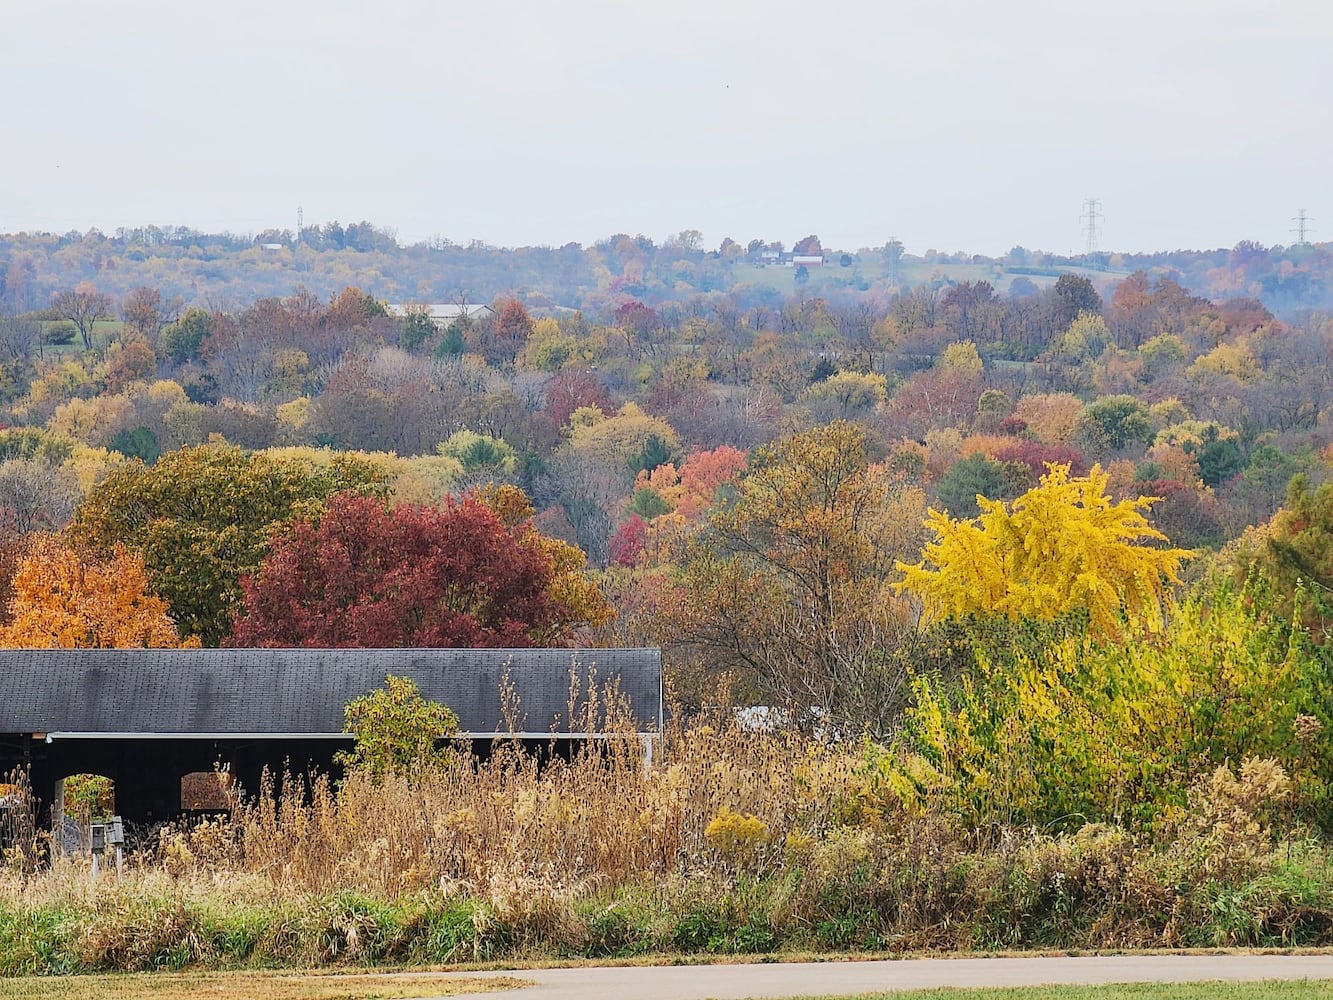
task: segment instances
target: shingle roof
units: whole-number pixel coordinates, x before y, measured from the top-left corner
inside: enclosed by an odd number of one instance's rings
[[[520,703],[512,731],[536,734],[582,732],[589,727],[581,709],[569,725],[571,678],[575,678],[585,707],[590,678],[601,688],[614,683],[633,714],[638,732],[660,731],[662,712],[660,649],[339,649],[335,650],[267,649],[134,650],[0,650],[0,733],[229,734],[334,734],[342,731],[345,703],[383,685],[386,674],[405,676],[416,682],[424,697],[446,704],[458,715],[462,732],[478,735],[510,732],[501,705],[501,681],[506,675]]]

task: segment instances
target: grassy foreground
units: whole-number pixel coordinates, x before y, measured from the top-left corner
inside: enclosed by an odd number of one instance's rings
[[[1220,982],[1185,984],[1170,983],[1154,984],[1116,984],[1096,986],[1060,986],[982,989],[956,989],[948,988],[922,991],[864,994],[840,997],[801,997],[793,1000],[1121,1000],[1262,1000],[1301,1000],[1326,997],[1333,993],[1333,981],[1279,981],[1248,983],[1230,983]]]
[[[39,849],[8,848],[0,868],[0,976],[201,970],[398,966],[676,956],[760,955],[1333,946],[1333,846],[1288,818],[1278,830],[1262,783],[1247,777],[1201,785],[1178,820],[1140,829],[1089,823],[1062,829],[966,824],[930,803],[904,802],[859,745],[817,745],[797,736],[701,729],[680,735],[657,766],[645,772],[636,741],[612,742],[571,761],[539,764],[519,753],[378,782],[356,772],[339,788],[290,782],[260,791],[225,819],[161,831],[133,853],[123,880],[67,859],[47,867]]]
[[[0,1000],[49,1000],[52,996],[68,1000],[200,1000],[250,1000],[261,996],[269,1000],[395,1000],[401,998],[432,997],[510,989],[526,985],[524,980],[508,978],[445,979],[415,975],[380,976],[345,974],[338,975],[250,971],[242,972],[127,974],[112,975],[0,979]]]

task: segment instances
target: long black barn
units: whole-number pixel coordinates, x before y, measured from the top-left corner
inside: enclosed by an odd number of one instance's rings
[[[0,650],[0,776],[17,766],[28,765],[34,792],[48,811],[60,781],[80,772],[104,775],[115,781],[116,810],[130,822],[149,823],[174,818],[182,812],[181,777],[225,764],[245,789],[256,790],[263,769],[329,772],[335,751],[352,746],[343,729],[346,702],[381,687],[389,674],[411,678],[425,698],[445,704],[458,715],[461,733],[484,749],[491,740],[564,741],[592,738],[605,728],[605,693],[614,691],[636,731],[648,741],[661,732],[663,717],[661,657],[658,649],[236,649],[128,650]],[[505,713],[511,699],[518,710]]]

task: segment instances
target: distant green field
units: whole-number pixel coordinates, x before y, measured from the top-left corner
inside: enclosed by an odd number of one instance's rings
[[[909,258],[900,265],[899,282],[906,287],[915,287],[938,277],[952,283],[989,281],[998,293],[1005,294],[1014,280],[1025,277],[1041,289],[1052,286],[1058,278],[1058,274],[1024,274],[1009,272],[998,265],[949,262],[929,262],[916,258]],[[875,256],[867,256],[847,268],[840,267],[835,256],[822,268],[811,269],[809,289],[816,291],[823,282],[859,276],[871,285],[887,276],[887,265]],[[772,288],[785,295],[794,294],[797,289],[795,282],[796,269],[779,266],[762,267],[748,264],[736,264],[733,277],[736,282]],[[1096,281],[1106,276],[1108,272],[1076,267],[1050,269],[1086,276]]]
[[[77,356],[84,350],[81,339],[76,330],[73,341],[69,344],[54,344],[44,343],[49,328],[65,321],[55,320],[42,320],[40,323],[43,341],[42,348],[43,354],[49,357],[53,353],[57,355],[69,353]],[[119,333],[125,324],[118,320],[105,320],[94,323],[92,333],[95,346],[105,345]]]

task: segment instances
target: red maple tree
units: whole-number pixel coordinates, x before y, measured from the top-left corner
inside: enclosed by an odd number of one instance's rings
[[[242,580],[243,604],[234,619],[232,645],[244,647],[525,647],[545,644],[572,613],[551,591],[558,571],[540,536],[525,525],[507,525],[483,500],[470,495],[435,507],[405,504],[389,507],[379,499],[346,492],[333,498],[319,521],[300,521],[276,541],[257,574]]]

